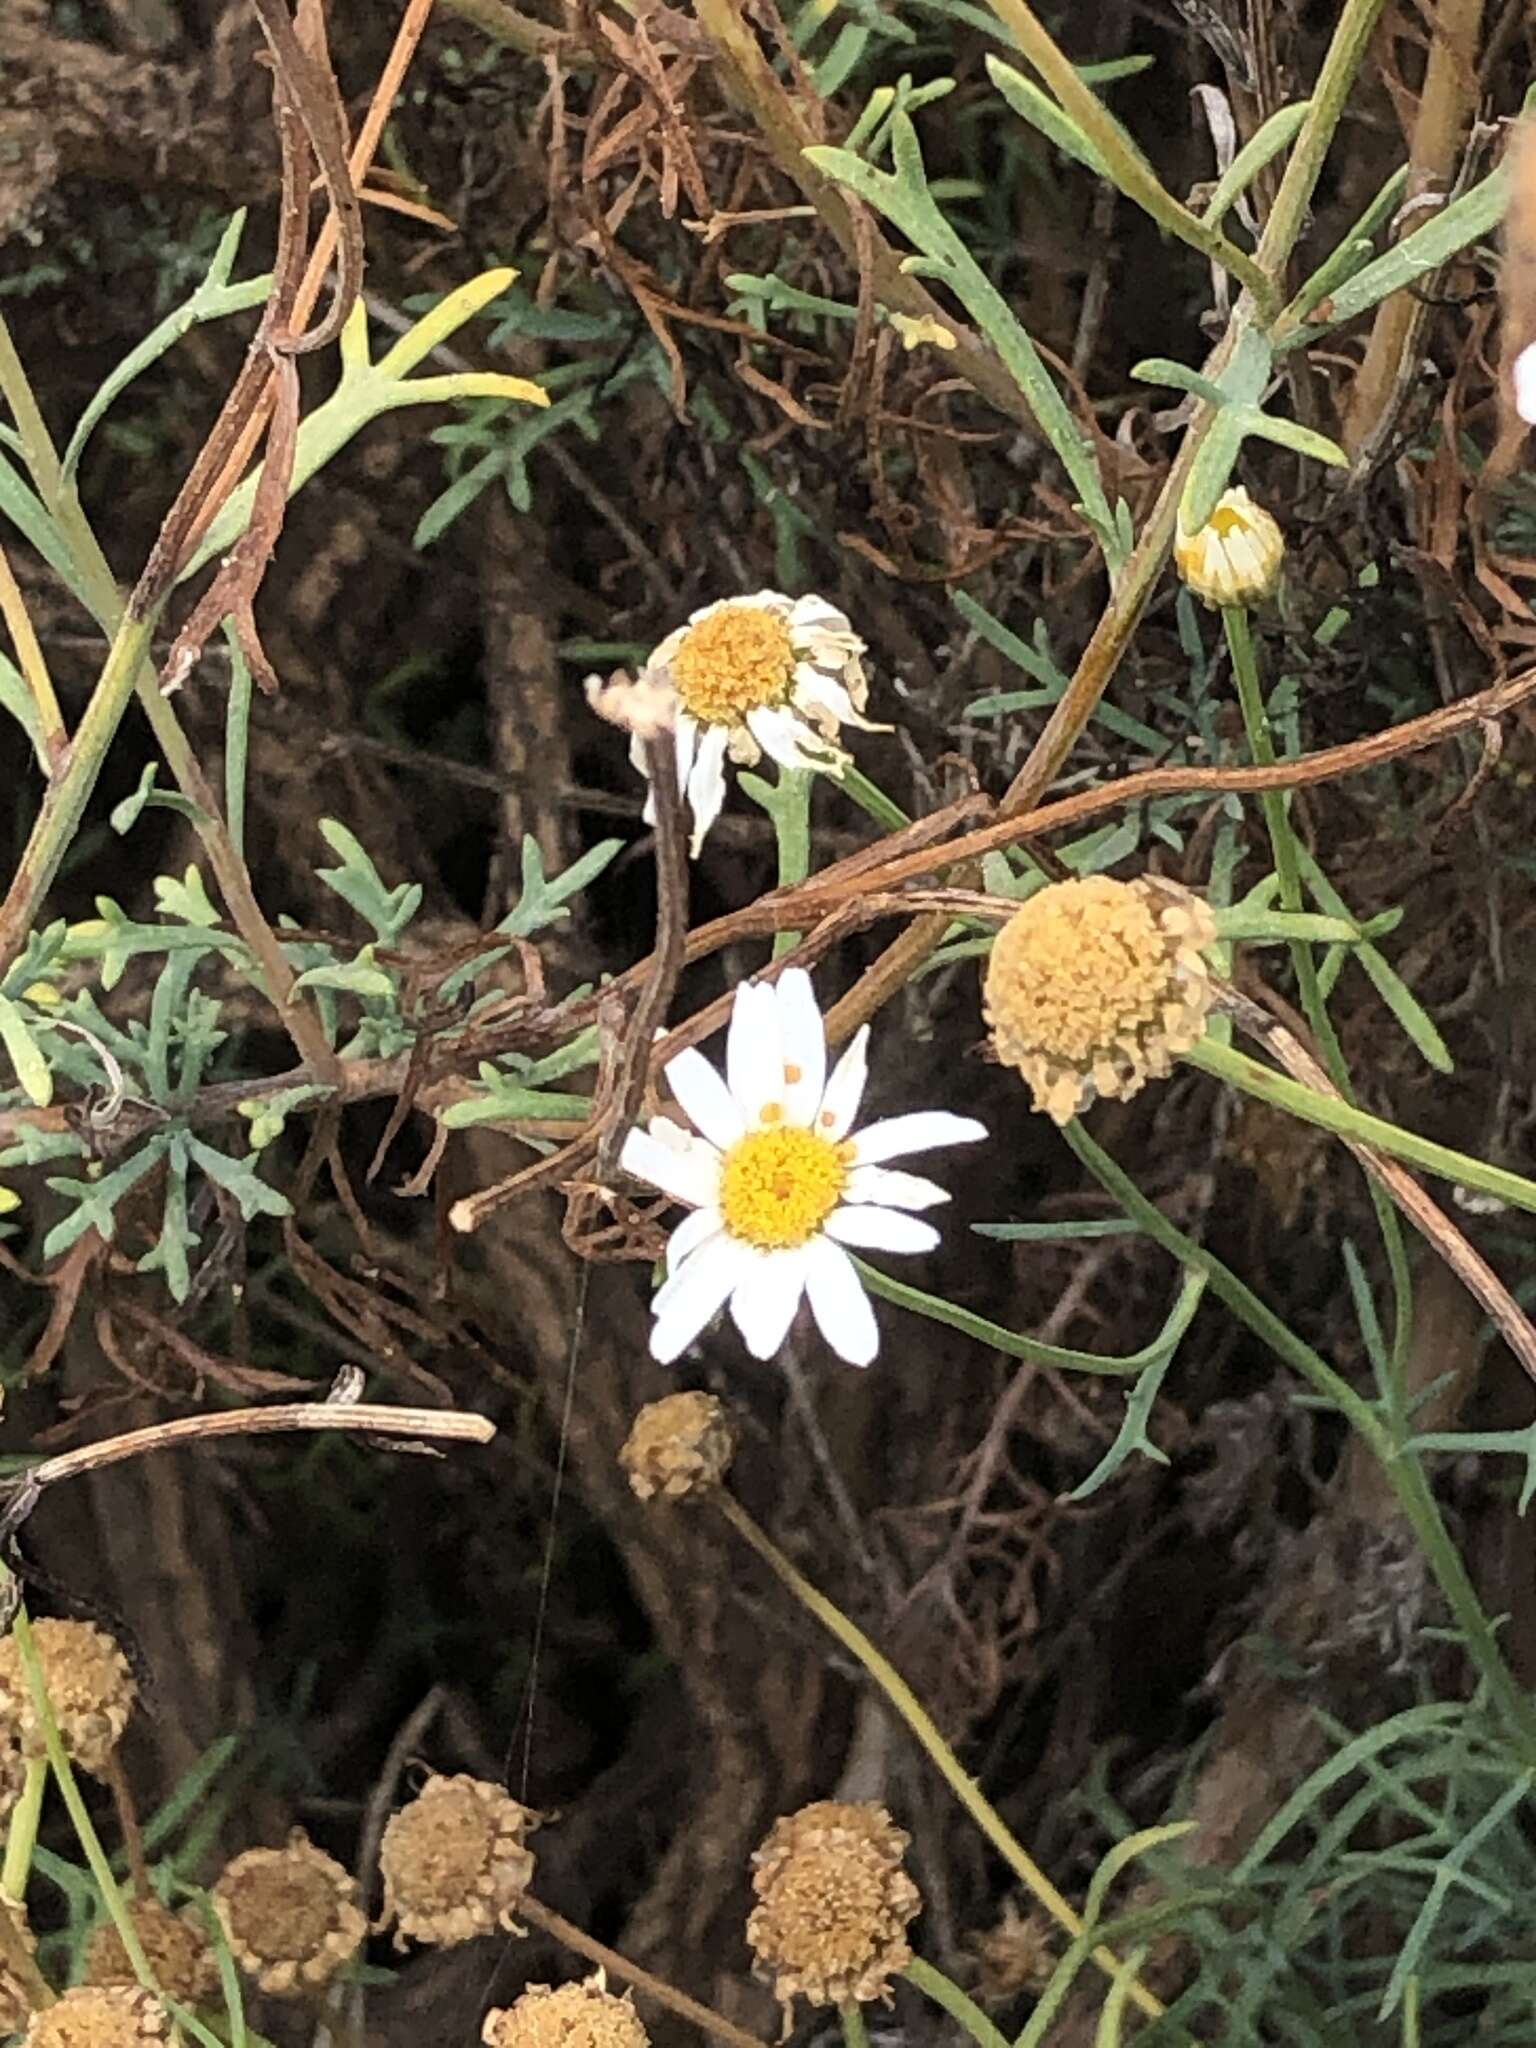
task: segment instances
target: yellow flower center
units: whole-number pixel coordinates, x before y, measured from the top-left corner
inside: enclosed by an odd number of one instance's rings
[[[764,1250],[802,1245],[817,1233],[843,1194],[848,1177],[850,1148],[804,1128],[776,1124],[745,1135],[725,1154],[718,1205],[728,1234]]]
[[[1251,523],[1242,509],[1219,503],[1208,523],[1210,528],[1219,538],[1226,539],[1231,533],[1247,531]]]
[[[738,725],[747,712],[782,702],[790,692],[796,661],[791,635],[782,617],[763,607],[728,604],[689,629],[672,660],[673,679],[683,705],[692,716],[703,723]]]

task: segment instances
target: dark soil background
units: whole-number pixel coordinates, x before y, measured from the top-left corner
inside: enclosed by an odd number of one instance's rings
[[[779,1541],[895,1658],[1005,1815],[1070,1893],[1107,1846],[1101,1787],[1136,1824],[1193,1813],[1212,1861],[1230,1858],[1318,1753],[1314,1704],[1357,1726],[1463,1677],[1384,1488],[1230,1317],[1202,1309],[1155,1413],[1166,1465],[1134,1462],[1083,1504],[1064,1499],[1114,1438],[1123,1388],[1028,1368],[885,1308],[883,1357],[867,1375],[842,1368],[804,1328],[771,1369],[717,1332],[673,1373],[647,1359],[644,1266],[580,1266],[542,1193],[464,1241],[446,1231],[446,1205],[523,1157],[491,1132],[452,1141],[430,1196],[403,1198],[431,1132],[410,1120],[369,1182],[388,1106],[353,1111],[341,1129],[354,1213],[326,1170],[307,1173],[298,1264],[262,1229],[177,1312],[127,1241],[90,1271],[47,1371],[26,1371],[55,1303],[33,1244],[10,1245],[34,1278],[2,1280],[7,1448],[66,1444],[220,1402],[365,1366],[374,1397],[481,1409],[501,1431],[489,1449],[428,1461],[322,1438],[151,1459],[46,1500],[26,1534],[52,1606],[107,1615],[132,1639],[149,1694],[130,1761],[152,1807],[221,1733],[242,1739],[219,1851],[303,1826],[354,1865],[379,1814],[423,1765],[498,1776],[547,1813],[537,1888],[547,1904],[766,2035],[775,2019],[742,1942],[750,1853],[776,1816],[815,1796],[881,1796],[913,1834],[925,1952],[975,1985],[1004,1877],[903,1733],[711,1515],[641,1510],[613,1463],[635,1405],[683,1383],[726,1394],[743,1424],[734,1485]],[[448,479],[442,410],[380,420],[296,499],[258,610],[283,693],[257,704],[250,777],[252,867],[267,914],[333,924],[318,817],[355,829],[385,877],[426,886],[412,945],[446,952],[506,910],[530,832],[553,870],[614,832],[630,844],[542,952],[557,992],[647,951],[655,897],[636,777],[579,686],[716,597],[771,586],[824,592],[870,642],[874,715],[896,726],[860,759],[914,813],[1009,779],[1040,718],[968,719],[968,702],[1024,680],[964,624],[957,588],[1071,668],[1105,599],[1102,567],[1041,444],[965,386],[940,351],[774,317],[768,346],[744,347],[726,278],[744,271],[853,303],[859,279],[730,104],[686,9],[645,13],[691,146],[684,162],[634,61],[586,3],[541,8],[563,39],[542,59],[509,45],[496,8],[444,0],[392,120],[381,162],[452,230],[370,206],[368,298],[378,328],[497,261],[572,323],[476,321],[453,344],[465,361],[529,373],[600,356],[591,439],[564,427],[529,455],[526,510],[496,481],[431,545],[412,537]],[[112,365],[195,283],[232,208],[250,206],[241,276],[270,257],[277,171],[255,21],[236,0],[6,0],[0,24],[0,304],[61,437]],[[1531,616],[1502,598],[1535,569],[1536,503],[1518,470],[1477,504],[1475,466],[1496,442],[1491,251],[1437,279],[1408,377],[1372,415],[1373,451],[1342,488],[1273,450],[1244,473],[1288,528],[1287,602],[1262,622],[1262,659],[1298,679],[1304,744],[1334,744],[1483,687],[1531,645]],[[1404,906],[1389,954],[1448,1037],[1456,1076],[1431,1074],[1353,969],[1335,1011],[1367,1102],[1436,1137],[1532,1171],[1530,737],[1514,719],[1496,774],[1450,746],[1299,799],[1305,832],[1356,912]],[[1200,362],[1209,274],[1014,121],[987,83],[982,32],[928,10],[815,116],[835,139],[876,83],[954,75],[956,92],[918,120],[932,177],[968,181],[951,212],[1100,431],[1114,486],[1143,513],[1177,439],[1130,365],[1151,353]],[[1007,1246],[970,1236],[969,1224],[1104,1214],[1053,1130],[982,1057],[973,965],[917,982],[876,1023],[874,1110],[965,1100],[995,1133],[963,1170],[943,1248],[912,1275],[998,1321],[1066,1344],[1127,1352],[1162,1321],[1178,1276],[1136,1239]],[[1094,1115],[1093,1131],[1165,1207],[1353,1376],[1365,1368],[1337,1251],[1376,1244],[1360,1177],[1326,1142],[1188,1074]],[[1199,6],[1103,4],[1044,12],[1076,61],[1155,60],[1107,90],[1116,112],[1179,194],[1214,175],[1194,87],[1227,93],[1241,134],[1314,78],[1333,6]],[[242,358],[246,319],[199,328],[135,384],[90,444],[81,491],[116,571],[131,582]],[[1412,7],[1389,7],[1323,179],[1305,251],[1319,261],[1411,148],[1427,32]],[[482,2001],[577,1968],[542,1937],[410,1960],[368,2008],[379,2042],[471,2040]],[[196,858],[183,821],[152,810],[123,841],[105,823],[152,750],[130,715],[54,905],[82,917],[100,890],[147,914],[152,878]],[[1211,623],[1195,676],[1169,578],[1114,685],[1113,701],[1176,743],[1197,708],[1217,750],[1239,742]],[[1457,1528],[1517,1670],[1536,1680],[1530,1534],[1486,1464],[1443,1473]],[[1462,1422],[1515,1427],[1528,1412],[1521,1380],[1448,1273],[1426,1258],[1414,1361],[1420,1386],[1456,1369]],[[696,871],[694,917],[741,905],[774,880],[767,824],[737,796]],[[1467,117],[1512,114],[1532,65],[1526,12],[1470,9],[1478,73]],[[72,717],[102,650],[38,560],[16,563]],[[391,45],[395,0],[332,0],[331,51],[355,120]],[[1296,416],[1340,434],[1366,342],[1348,330],[1291,361]],[[1222,811],[1191,807],[1141,858],[1200,887]],[[205,761],[218,766],[226,672],[211,653],[181,703]],[[1,828],[15,857],[35,813],[37,774],[8,727]],[[1463,1219],[1512,1285],[1533,1276],[1527,1219]],[[255,1003],[228,1071],[275,1072],[290,1054]],[[687,977],[682,1015],[762,959],[743,946]],[[860,813],[820,791],[821,858],[868,839]],[[817,976],[828,998],[876,954],[877,935],[851,940]],[[1025,1984],[994,1951],[985,1982],[1016,2029]],[[1071,766],[1103,775],[1129,751],[1098,726]],[[1268,864],[1254,816],[1238,889]],[[706,235],[715,213],[768,216]]]

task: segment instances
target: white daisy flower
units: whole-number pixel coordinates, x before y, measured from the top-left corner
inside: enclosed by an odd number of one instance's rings
[[[674,1361],[726,1304],[751,1355],[768,1359],[782,1346],[803,1294],[827,1343],[848,1363],[867,1366],[879,1349],[876,1318],[846,1247],[917,1253],[937,1245],[938,1231],[909,1213],[950,1199],[942,1186],[884,1163],[904,1154],[985,1137],[981,1122],[942,1111],[903,1114],[853,1130],[867,1075],[867,1025],[850,1042],[828,1077],[824,1025],[806,971],[790,968],[774,984],[747,982],[737,989],[728,1035],[724,1078],[698,1050],[685,1050],[665,1068],[668,1084],[695,1131],[664,1115],[629,1133],[620,1158],[625,1169],[693,1209],[669,1240],[666,1279],[653,1298],[652,1354],[663,1363]]]
[[[696,857],[724,802],[726,760],[753,767],[764,753],[780,765],[841,774],[850,757],[837,742],[843,724],[869,731],[888,730],[863,718],[868,688],[862,665],[865,644],[842,613],[819,596],[791,598],[766,589],[750,597],[724,599],[692,613],[689,623],[668,635],[653,653],[646,672],[668,674],[677,696],[675,727],[679,786],[687,796],[693,819],[691,852]],[[644,772],[643,750],[637,742],[632,749],[634,764]]]

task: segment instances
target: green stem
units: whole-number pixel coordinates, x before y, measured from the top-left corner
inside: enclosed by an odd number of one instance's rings
[[[876,784],[859,769],[850,763],[837,779],[849,797],[886,831],[899,831],[913,822],[908,814]]]
[[[721,1490],[709,1497],[725,1518],[800,1602],[861,1665],[916,1738],[982,1834],[1052,1918],[1073,1938],[1084,1932],[1084,1921],[1009,1829],[963,1766],[911,1688],[862,1631],[831,1601],[798,1572],[733,1497]],[[1131,1992],[1141,2010],[1153,2018],[1163,2013],[1162,2003],[1139,1982]],[[1122,1966],[1107,1945],[1097,1945],[1092,1952],[1096,1965],[1113,1980]]]
[[[852,2000],[841,2003],[838,2009],[844,2048],[869,2048],[869,2035],[861,2006]]]
[[[1366,1171],[1367,1185],[1387,1256],[1394,1301],[1391,1373],[1382,1390],[1400,1413],[1407,1407],[1405,1378],[1412,1326],[1413,1289],[1406,1245],[1396,1207],[1376,1176]],[[1277,757],[1261,683],[1247,608],[1227,607],[1222,614],[1250,755],[1258,766],[1272,765]],[[1312,945],[1297,937],[1289,947],[1302,1007],[1335,1087],[1348,1102],[1354,1102],[1353,1085],[1324,996]],[[1300,853],[1291,820],[1288,794],[1275,789],[1261,792],[1261,805],[1272,850],[1283,911],[1297,915],[1305,905]]]
[[[1506,1721],[1523,1765],[1536,1768],[1536,1706],[1505,1663],[1494,1630],[1448,1531],[1418,1459],[1401,1445],[1381,1414],[1213,1255],[1181,1232],[1075,1121],[1062,1134],[1077,1157],[1136,1223],[1188,1269],[1205,1273],[1212,1292],[1353,1426],[1376,1457],[1444,1595],[1469,1656]]]
[[[1097,97],[1024,0],[988,0],[994,12],[1048,86],[1062,109],[1086,136],[1116,186],[1161,227],[1228,270],[1248,289],[1266,322],[1280,310],[1277,286],[1253,258],[1176,199]]]
[[[1256,252],[1259,265],[1278,287],[1295,244],[1301,234],[1318,177],[1385,0],[1344,0],[1311,99],[1308,113],[1289,155],[1281,183]]]
[[[810,865],[810,817],[813,771],[780,766],[776,799],[771,806],[777,853],[778,888],[797,886],[807,878]],[[783,930],[774,936],[772,957],[776,959],[799,943],[800,934]]]
[[[49,1772],[47,1758],[28,1758],[23,1789],[8,1826],[3,1866],[0,1870],[0,1890],[8,1899],[20,1901],[25,1896]]]
[[[1347,1140],[1371,1146],[1420,1169],[1492,1195],[1520,1209],[1536,1213],[1536,1182],[1422,1137],[1348,1103],[1318,1093],[1234,1049],[1217,1045],[1209,1036],[1181,1057],[1189,1064],[1253,1096]]]
[[[46,1688],[42,1666],[25,1608],[19,1608],[12,1626],[27,1687],[43,1734],[48,1760],[80,1846],[139,1983],[159,1995],[159,1987],[122,1894],[88,1812],[65,1748]]]
[[[244,856],[247,778],[250,723],[254,688],[253,677],[235,635],[226,628],[225,635],[231,657],[231,679],[226,711],[225,770],[225,810],[230,843],[236,855],[243,860]]]
[[[914,1956],[902,1973],[911,1983],[958,2022],[981,2048],[1010,2048],[1009,2040],[968,1996],[944,1974],[921,1958]]]

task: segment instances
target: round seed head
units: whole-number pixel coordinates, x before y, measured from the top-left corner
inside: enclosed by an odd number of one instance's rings
[[[218,1991],[219,1976],[215,1952],[206,1930],[194,1908],[176,1913],[153,1897],[130,1901],[127,1912],[159,1986],[171,2001],[196,2009],[210,2002]],[[117,1927],[108,1919],[97,1928],[86,1949],[84,1981],[91,1986],[133,1986],[138,1982]]]
[[[672,1500],[695,1496],[717,1487],[724,1479],[734,1453],[735,1436],[721,1401],[708,1393],[693,1391],[676,1393],[642,1407],[618,1456],[634,1493],[644,1501],[658,1494]]]
[[[1253,501],[1243,486],[1227,489],[1205,526],[1187,533],[1181,525],[1175,537],[1174,556],[1179,575],[1194,594],[1212,608],[1250,606],[1271,597],[1278,584],[1284,555],[1283,532],[1271,514]]]
[[[984,2000],[1002,2002],[1026,1992],[1038,1996],[1053,1975],[1057,1958],[1053,1943],[1054,1925],[1035,1907],[1021,1912],[1016,1900],[1007,1899],[1000,1917],[991,1929],[968,1936],[965,1944],[976,1957],[978,1989]]]
[[[517,1904],[532,1881],[535,1860],[524,1841],[538,1819],[497,1785],[460,1774],[430,1777],[416,1798],[389,1819],[379,1848],[387,1919],[397,1920],[396,1945],[403,1947],[407,1938],[439,1945],[454,1945],[511,1925]]]
[[[0,1963],[0,2035],[8,2035],[22,2030],[28,2023],[32,2005],[27,1989],[9,1967]],[[8,1912],[17,1935],[29,1954],[36,1954],[37,1939],[29,1924],[24,1903],[0,1896],[0,1909]]]
[[[46,1618],[31,1624],[47,1693],[67,1753],[73,1762],[96,1774],[106,1771],[137,1699],[137,1687],[125,1657],[113,1637],[93,1624],[69,1619]],[[45,1754],[42,1726],[34,1709],[14,1635],[0,1639],[0,1721],[14,1728],[21,1751],[30,1758]]]
[[[82,1986],[64,1992],[56,2002],[32,2016],[25,2037],[25,2048],[153,2048],[169,2039],[171,2019],[158,1998],[142,1988]]]
[[[997,1057],[1020,1071],[1032,1089],[1035,1107],[1063,1125],[1099,1096],[1130,1098],[1153,1076],[1167,1075],[1174,1055],[1192,1047],[1204,1033],[1216,988],[1201,951],[1216,938],[1215,922],[1206,904],[1176,884],[1148,876],[1128,883],[1097,875],[1051,884],[1027,900],[996,937],[984,983],[984,1009]]]
[[[600,1973],[590,1980],[558,1986],[529,1985],[510,2008],[493,2009],[486,2017],[481,2035],[486,2048],[648,2048],[649,2036],[628,1998],[609,1993]]]
[[[912,1959],[904,1928],[921,1907],[919,1892],[901,1865],[908,1838],[879,1804],[821,1801],[779,1819],[754,1857],[753,1889],[759,1899],[746,1924],[757,1975],[772,1979],[776,1996],[786,2006],[799,1994],[816,2004],[865,2003],[888,1996],[890,1978]]]
[[[354,1956],[366,1933],[366,1919],[358,1904],[355,1885],[344,1867],[316,1847],[297,1829],[284,1849],[253,1849],[236,1856],[225,1869],[210,1894],[235,1960],[261,1991],[286,1997],[325,1983]]]

